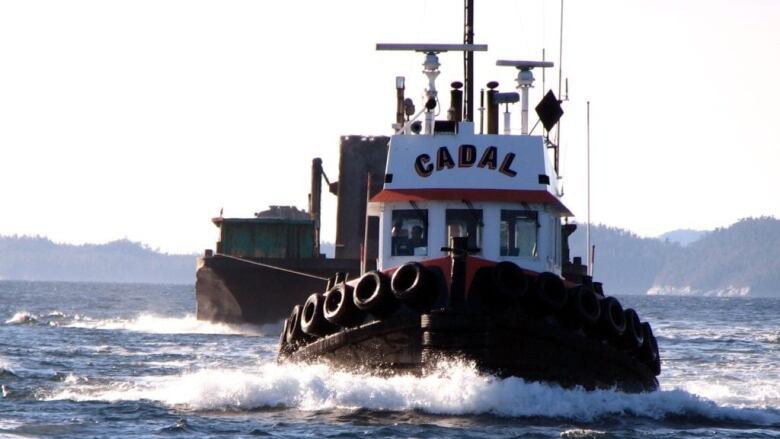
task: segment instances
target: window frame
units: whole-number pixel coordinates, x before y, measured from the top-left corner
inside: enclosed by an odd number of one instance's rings
[[[413,208],[411,209],[392,209],[390,217],[391,221],[390,246],[390,257],[428,256],[429,252],[429,214],[428,209]],[[413,231],[415,227],[422,227],[422,232],[421,241],[414,241]],[[400,221],[400,230],[396,229]]]
[[[532,209],[505,209],[501,208],[499,212],[499,256],[504,257],[516,257],[526,259],[538,259],[539,255],[539,244],[541,224],[539,220],[539,212]],[[517,242],[517,223],[532,223],[535,227],[533,228],[532,253],[521,253],[521,248],[515,245]],[[517,220],[526,216],[529,220]],[[504,240],[504,229],[506,229],[506,240]],[[512,220],[506,219],[511,216]]]
[[[466,208],[462,209],[454,208],[444,208],[444,228],[445,242],[449,245],[450,232],[451,222],[458,221],[465,221],[466,227],[466,233],[469,237],[468,244],[469,248],[479,248],[479,251],[474,254],[482,254],[484,241],[484,209],[480,208]],[[473,241],[469,232],[472,227],[476,233]],[[451,221],[450,214],[457,215]]]

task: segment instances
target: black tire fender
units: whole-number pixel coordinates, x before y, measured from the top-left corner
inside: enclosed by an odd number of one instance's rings
[[[638,315],[634,309],[629,308],[624,310],[624,314],[626,322],[626,327],[622,337],[622,344],[625,349],[631,352],[635,351],[642,346],[644,339],[644,332]]]
[[[657,340],[653,333],[651,325],[646,322],[641,323],[643,334],[643,342],[638,351],[638,356],[639,360],[646,364],[656,376],[660,374],[661,370],[661,363],[660,354],[658,348]]]
[[[567,301],[562,313],[561,323],[565,326],[573,329],[584,328],[588,329],[596,325],[601,314],[601,309],[598,298],[593,290],[588,285],[578,285],[567,290]]]
[[[566,305],[567,295],[563,280],[556,274],[549,272],[543,272],[536,277],[532,290],[531,299],[531,304],[537,313],[545,315],[551,313],[556,313],[561,311]]]
[[[403,303],[411,308],[421,312],[425,312],[429,311],[437,296],[436,284],[434,276],[429,269],[417,262],[410,262],[399,267],[393,274],[391,281],[391,288],[396,298]]]
[[[377,318],[384,318],[389,316],[396,312],[400,307],[400,303],[391,290],[389,277],[383,273],[375,270],[367,272],[361,277],[356,286],[353,295],[353,299],[354,303],[358,309],[369,313]]]
[[[292,309],[287,322],[286,335],[285,337],[288,345],[294,347],[308,341],[309,337],[302,331],[300,323],[302,305],[295,305]]]
[[[613,297],[607,297],[599,301],[601,312],[597,327],[607,339],[615,341],[619,340],[625,330],[626,322],[623,309],[618,300]]]
[[[338,284],[325,294],[323,308],[325,320],[333,324],[342,327],[348,328],[357,326],[365,321],[366,313],[358,308],[355,304],[354,299],[354,288],[344,283]]]
[[[323,294],[317,293],[313,293],[307,299],[300,312],[300,326],[303,332],[312,336],[319,337],[325,336],[338,330],[338,327],[329,322],[325,317],[324,312],[324,305],[325,299]]]
[[[501,304],[506,304],[515,303],[524,297],[527,291],[529,282],[528,278],[520,267],[509,261],[502,261],[493,266],[491,271],[492,291],[496,303]]]

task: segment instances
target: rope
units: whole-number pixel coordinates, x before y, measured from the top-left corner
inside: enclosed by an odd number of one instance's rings
[[[262,263],[243,258],[220,253],[215,253],[215,255],[227,258],[254,265],[286,272],[298,275],[312,278],[324,281],[328,281],[328,278],[322,277],[307,273],[284,268],[277,266]]]

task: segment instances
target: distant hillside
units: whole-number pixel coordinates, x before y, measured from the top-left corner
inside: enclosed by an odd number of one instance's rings
[[[719,228],[707,234],[699,240],[670,255],[662,269],[656,276],[651,293],[713,295],[780,295],[780,220],[769,217],[744,219],[727,228]]]
[[[642,238],[627,230],[599,225],[591,225],[591,241],[595,247],[595,262],[593,271],[595,280],[603,282],[605,291],[610,294],[643,294],[653,286],[655,278],[665,264],[669,254],[680,250],[680,246],[674,243],[651,238]],[[580,225],[570,239],[571,256],[580,256],[586,261],[586,238],[585,225]]]
[[[667,240],[681,245],[682,246],[686,246],[702,238],[707,232],[698,230],[688,229],[678,229],[663,234],[658,237],[661,240]]]
[[[596,244],[594,278],[604,283],[606,293],[614,294],[768,295],[780,296],[780,220],[769,217],[743,219],[732,226],[705,233],[684,247],[669,235],[669,239],[642,238],[626,230],[598,225],[591,226],[592,242]],[[168,255],[157,252],[142,244],[122,240],[100,245],[77,245],[57,244],[43,237],[0,237],[0,279],[170,283],[194,283],[196,255]],[[581,224],[570,240],[572,256],[586,257],[585,226]],[[332,254],[333,244],[323,243],[322,252]]]
[[[77,281],[162,283],[194,283],[196,255],[171,255],[159,253],[142,244],[124,240],[120,240],[98,245],[92,244],[79,245],[57,244],[46,238],[40,237],[15,237],[0,237],[0,279]]]
[[[699,238],[684,246],[672,239],[641,238],[626,230],[596,225],[591,227],[592,241],[596,246],[594,272],[595,279],[604,283],[605,290],[609,293],[628,294],[655,294],[780,296],[780,220],[769,217],[743,219],[729,227],[707,232],[691,231],[700,234]],[[571,238],[572,256],[585,256],[585,226],[581,225]]]

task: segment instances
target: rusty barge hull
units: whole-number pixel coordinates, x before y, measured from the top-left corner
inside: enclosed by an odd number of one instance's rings
[[[293,305],[306,299],[312,293],[326,290],[327,278],[337,272],[352,273],[359,273],[359,261],[352,259],[300,259],[250,258],[242,260],[217,254],[212,256],[199,258],[196,280],[197,319],[216,322],[234,323],[267,324],[276,323],[285,316]],[[307,273],[320,278],[299,275],[293,272]]]

